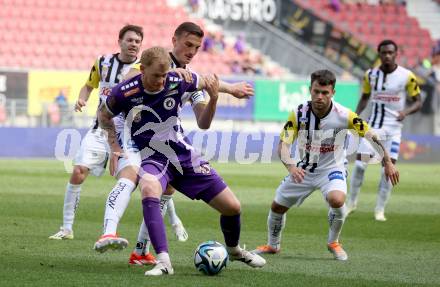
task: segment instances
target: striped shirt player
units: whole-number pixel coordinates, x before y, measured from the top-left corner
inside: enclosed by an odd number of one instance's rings
[[[80,90],[75,106],[75,111],[81,112],[82,108],[86,105],[93,89],[98,89],[99,99],[99,104],[103,103],[113,87],[123,81],[124,77],[132,67],[139,67],[137,57],[143,38],[143,34],[142,27],[128,24],[119,29],[118,43],[120,50],[118,53],[101,56],[96,59],[86,82]],[[98,125],[97,118],[94,123],[83,139],[74,159],[74,168],[66,187],[63,210],[63,225],[57,233],[49,237],[51,239],[61,240],[62,239],[73,239],[73,225],[76,211],[80,198],[82,184],[90,174],[97,176],[103,175],[109,156],[109,147],[107,142],[107,138],[103,131]]]
[[[123,81],[124,77],[131,68],[139,69],[139,63],[138,59],[130,63],[123,63],[118,57],[119,53],[101,56],[96,60],[90,72],[90,73],[85,85],[98,90],[99,98],[99,106],[103,103],[111,92],[112,88]],[[74,159],[74,164],[88,167],[93,175],[97,176],[101,176],[105,170],[108,157],[109,149],[106,136],[104,135],[103,130],[99,127],[97,117],[95,117],[94,122],[91,128],[87,133],[82,141],[81,146]],[[115,126],[118,131],[123,130],[123,117],[119,116],[114,119]]]
[[[384,145],[390,154],[391,158],[397,160],[398,156],[401,139],[401,132],[403,124],[398,118],[399,112],[405,108],[407,97],[413,98],[419,96],[420,89],[415,76],[411,71],[399,65],[392,73],[385,73],[378,67],[366,71],[363,81],[363,94],[370,95],[371,114],[368,119],[369,125],[384,143]],[[357,153],[373,155],[374,151],[369,143],[363,140]]]
[[[390,40],[383,40],[379,44],[377,48],[381,62],[380,66],[367,70],[364,77],[362,96],[358,104],[357,111],[360,114],[369,103],[371,109],[368,121],[373,131],[379,138],[385,149],[390,155],[392,162],[395,164],[398,158],[401,139],[402,123],[405,117],[419,110],[421,106],[420,89],[417,83],[415,75],[407,69],[396,64],[396,60],[398,47],[394,41]],[[370,159],[377,156],[369,143],[362,139],[359,147],[354,168],[352,174],[349,194],[347,202],[348,212],[351,212],[356,209],[358,195],[363,182],[366,168]],[[378,193],[375,210],[375,219],[378,221],[385,221],[385,207],[390,197],[392,186],[382,168],[381,173],[381,177],[378,188]]]
[[[294,205],[298,206],[316,189],[320,189],[325,198],[331,190],[339,190],[346,193],[346,181],[344,161],[345,156],[344,149],[346,135],[348,130],[362,138],[369,129],[368,123],[359,118],[357,114],[337,103],[332,101],[328,114],[321,118],[316,117],[311,108],[311,102],[307,102],[298,106],[296,110],[290,113],[287,121],[280,135],[280,141],[287,144],[291,145],[296,141],[296,150],[295,154],[296,166],[301,168],[306,171],[304,179],[300,184],[293,181],[290,175],[286,177],[278,188],[276,194],[275,201],[280,204],[289,208]]]

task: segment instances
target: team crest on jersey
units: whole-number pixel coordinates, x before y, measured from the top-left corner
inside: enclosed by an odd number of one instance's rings
[[[164,104],[163,105],[166,110],[170,110],[174,108],[175,106],[175,99],[171,97],[169,97],[164,100]]]

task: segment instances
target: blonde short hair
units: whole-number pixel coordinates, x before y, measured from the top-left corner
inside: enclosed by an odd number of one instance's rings
[[[146,50],[143,51],[141,56],[140,63],[145,66],[147,67],[152,65],[153,63],[158,61],[162,64],[167,64],[165,65],[171,66],[171,58],[168,52],[165,48],[157,46],[146,49]]]

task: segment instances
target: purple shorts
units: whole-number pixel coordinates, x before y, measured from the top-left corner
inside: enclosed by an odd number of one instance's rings
[[[162,187],[162,191],[165,191],[168,184],[191,199],[204,200],[207,204],[215,197],[224,190],[227,186],[223,180],[211,166],[206,161],[197,167],[181,165],[182,174],[173,164],[149,159],[143,161],[141,165],[143,172],[156,176]]]

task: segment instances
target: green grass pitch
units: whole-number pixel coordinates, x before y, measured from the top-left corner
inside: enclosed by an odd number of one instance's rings
[[[179,194],[175,196],[176,208],[189,233],[189,240],[183,243],[177,242],[171,232],[166,218],[171,258],[176,275],[157,278],[146,278],[143,274],[147,268],[128,266],[127,260],[135,242],[141,218],[141,208],[139,191],[135,191],[129,206],[120,224],[119,234],[130,241],[129,248],[121,252],[97,253],[91,249],[101,232],[106,196],[115,182],[108,174],[101,178],[89,177],[84,185],[74,227],[75,239],[70,241],[58,241],[48,240],[48,236],[56,232],[61,224],[64,189],[69,176],[64,170],[63,163],[53,160],[0,160],[0,286],[359,286],[440,286],[440,165],[400,164],[401,183],[394,191],[386,213],[388,221],[383,223],[373,221],[373,212],[379,175],[378,165],[369,167],[357,211],[348,217],[340,239],[349,255],[348,262],[336,262],[326,249],[327,225],[327,207],[321,195],[317,190],[301,207],[289,211],[283,237],[281,254],[266,256],[267,264],[263,269],[254,270],[240,263],[230,262],[225,270],[218,276],[208,277],[195,270],[193,263],[193,253],[197,245],[203,241],[211,239],[223,242],[218,214],[202,202],[191,201]],[[266,217],[276,188],[286,173],[281,163],[241,165],[235,163],[214,165],[242,202],[242,228],[241,243],[250,249],[266,242]]]

